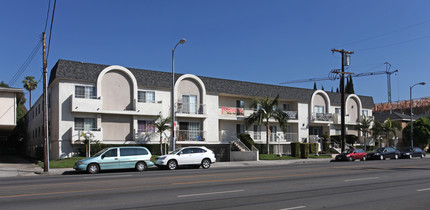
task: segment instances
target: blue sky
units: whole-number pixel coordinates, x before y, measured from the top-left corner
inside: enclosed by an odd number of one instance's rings
[[[392,64],[391,70],[399,69],[399,73],[392,76],[392,101],[409,99],[409,86],[419,82],[430,82],[430,12],[430,1],[423,0],[349,1],[336,0],[318,1],[281,0],[277,1],[230,1],[224,0],[208,1],[57,1],[48,65],[49,70],[61,59],[171,72],[171,49],[182,38],[187,39],[187,43],[177,47],[175,55],[175,70],[179,73],[188,73],[204,76],[272,84],[302,79],[326,77],[331,70],[340,68],[340,54],[331,52],[332,48],[354,51],[347,71],[357,73],[377,71],[385,71],[385,61]],[[32,51],[44,29],[48,0],[4,1],[0,10],[2,32],[0,37],[2,67],[0,71],[0,80],[9,82]],[[372,96],[376,103],[387,101],[387,77],[383,75],[354,78],[354,86],[356,94]],[[40,50],[26,70],[12,86],[21,87],[23,78],[29,74],[40,80],[42,69],[42,54]],[[430,96],[429,85],[413,88],[413,98]],[[329,91],[338,87],[339,80],[317,82],[318,87]],[[288,84],[295,87],[313,88],[313,82]],[[33,95],[33,102],[42,93],[41,82]]]

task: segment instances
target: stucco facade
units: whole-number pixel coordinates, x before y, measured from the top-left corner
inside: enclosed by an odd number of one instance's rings
[[[75,155],[77,147],[83,138],[81,134],[90,132],[94,135],[93,139],[105,144],[159,144],[159,135],[151,124],[158,116],[169,117],[171,112],[171,74],[154,71],[129,69],[121,66],[109,66],[60,60],[52,71],[49,86],[49,132],[51,159],[65,158]],[[256,143],[266,143],[266,131],[264,126],[255,125],[245,128],[244,119],[255,111],[250,108],[252,97],[274,97],[263,92],[265,88],[277,90],[281,96],[279,106],[289,116],[287,132],[283,132],[273,119],[270,123],[270,143],[287,145],[294,141],[311,142],[319,139],[315,138],[324,134],[335,135],[340,128],[340,121],[336,111],[341,106],[330,101],[338,95],[320,90],[301,89],[203,77],[189,74],[176,76],[175,87],[175,133],[177,145],[189,145],[228,144],[241,133],[249,133]],[[370,117],[373,100],[369,97],[359,96],[352,94],[347,97],[347,107],[348,125],[356,125],[361,118],[364,109]],[[37,129],[39,118],[33,118],[27,138],[29,142],[39,142],[38,137],[34,137],[32,130]],[[170,131],[166,131],[163,137],[164,141],[170,143]],[[365,109],[361,102],[362,98],[367,99]],[[40,99],[30,111],[34,111],[41,100]],[[79,73],[89,75],[78,77]],[[34,146],[27,149],[34,149]]]

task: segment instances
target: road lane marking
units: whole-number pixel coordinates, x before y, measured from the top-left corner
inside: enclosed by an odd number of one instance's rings
[[[298,207],[293,207],[281,209],[279,210],[290,210],[299,209],[306,208],[306,206],[296,206]]]
[[[419,192],[424,191],[429,191],[430,189],[430,188],[426,188],[424,189],[420,189],[416,190]]]
[[[380,177],[370,177],[366,178],[363,178],[355,179],[343,180],[346,182],[356,181],[360,181],[369,180],[377,179]]]
[[[209,195],[219,194],[232,193],[238,192],[242,192],[245,190],[231,190],[233,191],[229,191],[213,192],[205,193],[195,194],[183,195],[179,195],[177,196],[178,198],[185,197],[202,196]]]
[[[129,177],[133,175],[117,175],[115,176],[103,176],[89,177],[84,177],[84,179],[95,179],[108,178],[112,178],[125,177]]]

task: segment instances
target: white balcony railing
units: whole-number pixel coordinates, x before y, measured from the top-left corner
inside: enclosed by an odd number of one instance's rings
[[[177,141],[205,141],[206,131],[196,130],[178,130],[177,133],[176,131]]]
[[[73,93],[72,95],[71,98],[71,112],[96,112],[101,111],[102,107],[102,102],[100,98],[95,98],[97,97],[92,98],[88,98],[74,97]]]
[[[199,104],[181,103],[177,103],[177,113],[182,114],[200,115],[206,114],[206,105],[204,104]]]
[[[288,117],[288,119],[294,119],[292,120],[297,119],[298,119],[298,112],[296,111],[284,111],[284,113],[286,113]]]
[[[328,121],[333,121],[333,114],[331,113],[312,113],[312,121],[325,121],[330,122]]]

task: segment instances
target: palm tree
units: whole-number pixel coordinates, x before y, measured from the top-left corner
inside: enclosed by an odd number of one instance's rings
[[[154,124],[154,125],[157,129],[160,136],[160,154],[163,155],[162,140],[162,136],[164,132],[170,128],[171,127],[167,124],[172,121],[170,117],[164,118],[160,117],[162,116],[157,116],[156,121]]]
[[[30,95],[29,106],[29,110],[31,107],[31,91],[35,89],[36,88],[38,83],[35,79],[34,76],[28,76],[23,80],[24,88],[29,91]]]
[[[384,122],[383,126],[383,130],[386,134],[387,142],[389,142],[390,136],[391,133],[394,137],[398,137],[397,136],[396,130],[400,130],[401,129],[401,125],[400,124],[396,122],[392,122],[389,117]],[[394,143],[393,141],[393,146],[395,146]]]
[[[373,120],[370,118],[366,118],[364,115],[364,117],[360,123],[356,125],[356,129],[357,129],[362,132],[363,132],[364,140],[364,149],[366,152],[366,143],[367,145],[366,138],[368,133],[370,133],[370,130],[371,124]]]
[[[376,139],[378,139],[378,135],[379,137],[384,131],[384,124],[380,122],[376,121],[375,120],[374,124],[371,129],[373,133],[373,137]],[[379,147],[381,147],[381,143],[379,139]]]
[[[244,119],[246,128],[249,128],[252,124],[256,123],[259,125],[263,124],[263,121],[265,121],[266,131],[266,148],[267,154],[270,154],[269,141],[269,119],[273,118],[279,123],[282,130],[285,134],[286,131],[288,115],[281,110],[277,108],[279,101],[279,95],[277,95],[275,99],[271,102],[268,96],[267,98],[261,100],[254,98],[251,104],[251,108],[258,110],[252,114]]]

